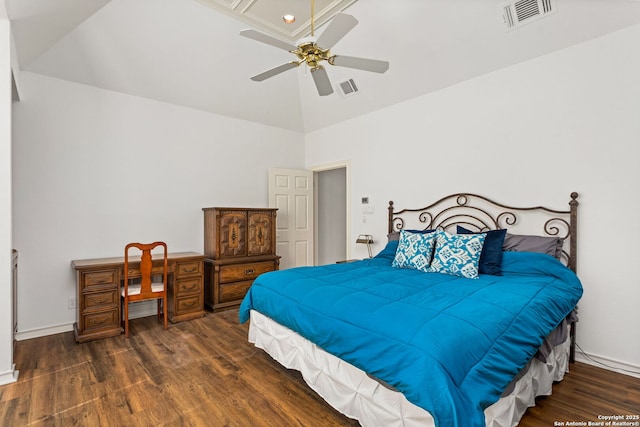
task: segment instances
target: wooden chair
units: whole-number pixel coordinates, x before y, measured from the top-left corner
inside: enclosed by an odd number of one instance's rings
[[[125,246],[124,269],[124,282],[121,294],[124,308],[124,320],[125,334],[128,339],[129,335],[128,306],[130,302],[134,302],[152,299],[157,299],[158,303],[158,318],[164,318],[164,329],[168,329],[167,298],[167,273],[168,269],[167,252],[167,245],[163,242],[155,242],[150,244],[132,243]],[[139,271],[140,283],[131,283],[130,274],[132,272],[129,267],[129,249],[136,248],[142,252],[139,267]],[[162,267],[153,267],[153,260],[151,252],[155,247],[162,247],[164,250]],[[159,276],[162,276],[162,281],[157,280]]]

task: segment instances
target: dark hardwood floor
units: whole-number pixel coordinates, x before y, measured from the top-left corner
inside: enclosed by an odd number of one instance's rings
[[[117,337],[76,345],[72,332],[18,342],[14,359],[20,373],[18,382],[0,387],[0,419],[3,426],[341,426],[359,425],[331,408],[306,385],[298,373],[285,369],[260,350],[247,343],[247,325],[238,325],[237,310],[209,314],[204,318],[172,325],[165,332],[154,317],[132,320],[131,338]],[[529,427],[553,426],[566,421],[598,421],[598,415],[636,415],[640,413],[640,379],[614,373],[576,362],[563,382],[555,385],[553,396],[540,398],[536,407],[529,410],[519,425]]]

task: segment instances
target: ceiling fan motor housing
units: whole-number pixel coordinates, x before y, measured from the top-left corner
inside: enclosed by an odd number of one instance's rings
[[[307,37],[307,38],[300,40],[295,51],[292,51],[300,60],[305,62],[311,69],[318,67],[320,62],[324,60],[328,60],[330,56],[330,50],[319,47],[316,43],[316,37]]]

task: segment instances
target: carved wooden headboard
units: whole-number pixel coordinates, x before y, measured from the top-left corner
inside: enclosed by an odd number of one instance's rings
[[[564,245],[562,253],[562,261],[572,270],[576,273],[577,247],[577,221],[578,193],[574,192],[570,194],[569,210],[556,210],[541,206],[529,207],[514,207],[495,202],[485,197],[470,193],[458,193],[447,196],[423,208],[394,211],[393,201],[389,201],[388,214],[388,233],[412,228],[427,229],[434,229],[439,227],[454,233],[457,225],[479,232],[490,230],[507,228],[512,234],[518,234],[517,229],[530,234],[559,237],[564,239]]]

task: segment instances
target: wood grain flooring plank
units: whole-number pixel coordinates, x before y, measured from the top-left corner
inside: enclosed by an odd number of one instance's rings
[[[6,426],[218,426],[241,427],[304,426],[323,427],[354,426],[359,424],[337,412],[308,387],[298,372],[286,369],[247,341],[248,324],[239,325],[237,310],[231,310],[172,325],[165,331],[154,316],[131,321],[131,337],[118,336],[80,344],[75,343],[72,332],[17,342],[14,357],[20,375],[17,382],[0,387],[0,421]],[[524,427],[550,427],[557,421],[596,421],[599,414],[636,414],[640,412],[640,379],[576,362],[562,382],[554,385],[554,395],[537,399],[537,406],[528,410],[520,424]]]

